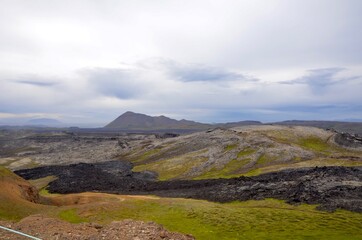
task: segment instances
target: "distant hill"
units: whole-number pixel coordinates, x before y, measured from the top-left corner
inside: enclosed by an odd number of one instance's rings
[[[105,126],[104,128],[109,129],[132,130],[160,130],[167,129],[174,130],[181,129],[201,130],[209,128],[212,126],[208,124],[204,124],[192,121],[186,120],[180,120],[180,121],[163,116],[158,116],[154,117],[139,113],[136,113],[128,111],[121,115],[113,121]]]
[[[62,124],[63,123],[55,119],[45,118],[38,118],[36,119],[32,119],[28,121],[27,121],[26,125],[39,126],[58,126]]]
[[[123,114],[105,126],[103,129],[109,131],[117,130],[132,132],[166,132],[189,133],[214,128],[226,128],[226,129],[240,126],[255,125],[262,125],[262,122],[249,120],[250,121],[244,121],[224,123],[208,124],[187,120],[177,120],[162,116],[149,116],[144,114],[128,111]],[[334,129],[340,132],[356,133],[362,136],[362,122],[350,122],[328,121],[314,121],[292,120],[285,121],[265,124],[270,125],[305,126],[315,127],[325,129]]]
[[[220,127],[223,128],[231,128],[240,126],[257,125],[262,125],[263,123],[259,121],[246,120],[246,121],[233,122],[223,123],[215,124],[214,126]]]
[[[128,130],[135,131],[143,131],[168,130],[176,132],[192,132],[214,128],[218,127],[225,128],[230,128],[238,126],[251,125],[259,125],[263,123],[256,121],[244,121],[227,123],[211,124],[206,124],[188,120],[177,120],[173,119],[163,116],[156,116],[154,117],[139,113],[129,112],[126,112],[104,127],[106,129]]]

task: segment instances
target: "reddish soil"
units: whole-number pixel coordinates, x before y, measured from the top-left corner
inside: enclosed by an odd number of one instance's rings
[[[0,225],[9,228],[14,229],[41,239],[54,240],[98,240],[102,239],[113,240],[175,240],[191,240],[195,238],[190,235],[184,235],[180,233],[169,232],[160,225],[152,222],[146,222],[130,220],[117,221],[104,226],[96,224],[90,223],[73,224],[53,218],[46,217],[41,215],[34,215],[27,217],[17,223],[2,221],[0,221]],[[9,240],[24,240],[28,238],[0,229],[0,239]]]

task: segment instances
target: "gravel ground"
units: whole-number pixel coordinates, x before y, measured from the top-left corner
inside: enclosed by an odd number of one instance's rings
[[[117,221],[104,226],[91,223],[72,224],[64,221],[39,215],[34,215],[25,218],[17,223],[12,222],[0,221],[0,225],[9,228],[43,239],[52,240],[102,240],[106,239],[109,240],[190,240],[195,239],[190,235],[186,235],[178,233],[170,232],[165,229],[160,225],[153,222],[146,222],[130,220]],[[9,240],[24,240],[26,238],[16,234],[0,229],[0,239]]]

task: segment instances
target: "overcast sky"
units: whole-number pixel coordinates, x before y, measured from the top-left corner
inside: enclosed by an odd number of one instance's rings
[[[0,0],[0,124],[18,124],[34,118],[53,118],[68,124],[84,124],[88,126],[102,126],[127,110],[153,115],[164,115],[178,119],[182,118],[204,122],[226,122],[244,120],[260,120],[265,122],[292,119],[341,120],[362,119],[362,0],[237,0],[194,1],[182,0],[86,0],[42,0]]]

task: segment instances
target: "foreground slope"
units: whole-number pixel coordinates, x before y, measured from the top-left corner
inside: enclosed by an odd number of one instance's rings
[[[41,210],[42,206],[38,204],[39,200],[39,196],[37,190],[28,182],[13,173],[9,170],[5,168],[0,166],[0,218],[5,219],[18,219]]]
[[[84,207],[92,208],[100,214],[105,206],[114,207],[114,200],[123,201],[128,197],[122,197],[103,194],[81,194],[73,196],[61,196],[57,195],[51,196],[39,196],[37,189],[33,185],[16,175],[6,168],[0,167],[0,226],[14,229],[44,239],[105,239],[118,239],[121,235],[123,239],[169,239],[190,240],[195,239],[190,235],[185,235],[178,233],[173,233],[168,231],[161,226],[155,223],[148,223],[140,221],[129,220],[114,222],[107,221],[107,225],[102,221],[96,221],[105,225],[87,223],[76,225],[70,223],[90,222],[85,217],[79,216],[77,212],[79,206]],[[0,229],[0,239],[23,239],[25,237]],[[109,218],[109,220],[122,220],[126,218],[119,217]],[[41,186],[41,181],[33,181]],[[13,222],[20,220],[20,222]]]
[[[31,202],[18,191],[13,195],[9,195],[9,191],[4,190],[4,186],[10,184],[17,189],[17,184],[24,184],[31,187],[30,184],[5,169],[1,170],[0,195],[1,203],[0,225],[15,227],[22,231],[47,239],[85,239],[89,236],[94,236],[94,239],[101,239],[108,236],[117,236],[124,231],[128,234],[134,232],[142,234],[150,230],[154,229],[154,225],[140,224],[136,222],[111,222],[132,219],[146,221],[153,221],[164,226],[168,230],[191,234],[198,239],[274,239],[360,239],[362,214],[342,210],[338,210],[332,213],[324,212],[315,209],[314,205],[290,205],[278,200],[268,199],[257,201],[253,200],[249,201],[226,203],[222,204],[201,200],[166,198],[147,196],[133,196],[98,193],[87,193],[56,195],[47,194],[40,197],[47,198],[48,205]],[[179,238],[157,226],[160,230],[156,238],[141,238],[145,239],[171,239],[164,236],[170,236],[174,239],[191,239],[183,236]],[[7,239],[16,239],[14,235],[10,235],[0,230],[0,237]],[[5,219],[23,220],[18,223],[9,222]],[[4,205],[4,199],[5,203],[14,202],[14,205]],[[130,239],[143,235],[131,235]],[[18,211],[13,211],[15,205]]]

